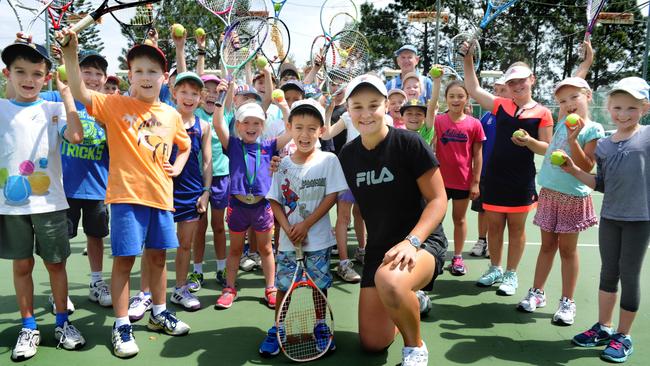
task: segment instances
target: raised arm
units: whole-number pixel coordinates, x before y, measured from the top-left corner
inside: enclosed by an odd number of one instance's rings
[[[213,126],[218,137],[223,147],[223,149],[227,150],[229,145],[229,129],[226,122],[224,120],[224,106],[216,106],[215,111],[213,117]],[[228,88],[228,83],[224,80],[222,80],[217,88],[218,91],[225,90]]]
[[[593,63],[594,57],[594,53],[590,41],[583,41],[582,46],[583,51],[584,49],[584,59],[579,66],[574,76],[579,78],[586,79],[588,73],[590,68]]]
[[[341,117],[332,125],[331,120],[331,116],[333,112],[334,104],[336,103],[330,103],[326,112],[326,116],[324,126],[324,131],[321,137],[324,140],[328,140],[333,138],[342,132],[346,127],[341,115]]]
[[[170,32],[176,49],[176,69],[179,74],[187,71],[185,49],[187,30],[180,37],[176,35],[172,28]]]
[[[263,76],[264,88],[265,92],[263,96],[262,105],[262,109],[266,112],[271,104],[273,100],[272,99],[273,86],[271,66],[268,62],[260,71]],[[257,57],[263,57],[262,55]]]
[[[469,46],[467,43],[463,43],[460,48],[461,52],[465,52],[464,63],[465,86],[471,97],[475,100],[485,109],[492,111],[494,108],[496,97],[481,87],[474,68],[474,63],[473,56],[474,48]]]
[[[198,49],[197,56],[196,73],[201,76],[204,74],[205,70],[206,47],[206,37],[208,37],[204,34],[196,37],[197,45]]]
[[[438,109],[438,102],[440,93],[441,83],[441,76],[433,78],[433,83],[432,94],[431,98],[427,101],[427,109],[426,118],[425,122],[428,129],[431,129],[434,125],[435,119]],[[437,65],[433,67],[439,66]]]
[[[70,39],[66,46],[62,47],[63,56],[65,60],[68,83],[69,88],[74,99],[87,106],[92,105],[92,93],[86,88],[84,83],[81,78],[78,57],[77,53],[78,41],[76,33],[66,28],[59,32],[56,33],[56,37],[61,41],[66,35]]]
[[[78,144],[82,142],[84,137],[82,125],[77,111],[74,99],[68,86],[61,81],[57,71],[56,76],[56,85],[62,99],[66,113],[66,120],[67,124],[64,133],[65,140],[73,144]]]

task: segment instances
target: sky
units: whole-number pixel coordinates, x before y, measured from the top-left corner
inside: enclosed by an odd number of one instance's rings
[[[287,0],[281,12],[280,17],[291,31],[291,52],[300,66],[308,60],[312,41],[318,34],[322,33],[320,25],[320,0]],[[119,25],[111,17],[106,17],[99,27],[100,35],[104,41],[104,49],[103,53],[109,62],[109,74],[114,74],[118,69],[117,57],[121,55],[121,44],[126,44],[126,39],[122,36]],[[6,1],[0,0],[0,48],[3,48],[14,41],[16,32],[18,28],[18,24],[14,15]],[[35,42],[44,43],[45,27],[43,21],[37,21],[33,27],[32,32]],[[393,0],[379,0],[373,2],[376,7],[384,7]],[[25,14],[21,20],[26,28],[30,17]],[[271,0],[266,0],[268,9],[272,10]],[[366,0],[354,0],[358,7]],[[35,0],[22,0],[26,4]],[[212,16],[206,9],[206,16]],[[102,1],[93,0],[94,4]],[[20,0],[12,0],[15,2]]]

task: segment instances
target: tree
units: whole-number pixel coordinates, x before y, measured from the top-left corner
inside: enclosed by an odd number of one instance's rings
[[[79,41],[79,49],[94,50],[101,53],[104,48],[104,43],[99,34],[99,30],[96,25],[92,25],[85,29],[78,35]],[[69,11],[65,16],[62,22],[61,27],[69,26],[75,23],[81,19],[83,15],[87,14],[94,9],[94,7],[90,0],[76,0]],[[55,44],[54,33],[54,29],[52,28],[50,23],[50,44]],[[47,15],[47,21],[50,22],[50,18]]]
[[[389,64],[393,58],[394,51],[399,48],[405,40],[399,29],[399,19],[394,17],[392,12],[388,9],[377,9],[371,2],[367,2],[361,5],[359,31],[367,37],[370,47],[370,52],[368,68],[373,70]]]

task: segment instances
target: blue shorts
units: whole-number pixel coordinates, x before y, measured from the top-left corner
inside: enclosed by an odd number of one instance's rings
[[[306,270],[311,277],[317,287],[323,291],[331,287],[333,279],[330,270],[330,262],[331,248],[332,247],[312,252],[304,252]],[[289,290],[297,265],[295,251],[279,251],[276,256],[276,286],[279,291],[286,292]]]
[[[111,244],[113,256],[135,256],[142,253],[143,247],[147,249],[157,249],[164,250],[177,248],[179,244],[177,239],[172,212],[146,206],[131,204],[111,204]]]
[[[271,231],[274,225],[274,218],[269,201],[265,199],[251,205],[242,202],[233,196],[230,199],[226,220],[229,230],[233,233],[245,233],[251,226],[255,232],[261,233]]]
[[[212,179],[210,191],[210,201],[211,209],[216,210],[222,210],[228,207],[229,197],[229,192],[230,178],[227,174],[226,176],[213,176]]]

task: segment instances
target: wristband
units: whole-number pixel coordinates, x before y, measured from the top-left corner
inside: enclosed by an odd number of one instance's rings
[[[212,189],[209,187],[203,187],[202,190],[202,192],[208,192]]]
[[[207,54],[205,49],[199,49],[197,52],[198,55],[201,56],[205,56]]]

